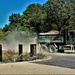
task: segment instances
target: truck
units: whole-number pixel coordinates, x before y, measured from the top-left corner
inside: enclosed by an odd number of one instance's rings
[[[53,33],[50,31],[55,31],[53,30],[49,31],[51,32],[44,33],[39,33],[38,36],[38,41],[41,46],[41,47],[45,48],[46,46],[46,50],[47,49],[51,52],[64,52],[64,48],[67,46],[72,48],[70,49],[74,49],[75,43],[75,30],[67,29],[63,29],[65,30],[55,32]]]

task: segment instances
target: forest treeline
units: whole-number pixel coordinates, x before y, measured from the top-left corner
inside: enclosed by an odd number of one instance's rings
[[[13,13],[9,16],[9,24],[6,24],[5,27],[1,28],[0,31],[0,38],[5,36],[11,32],[17,30],[17,31],[22,30],[20,31],[35,32],[37,33],[42,32],[48,32],[50,30],[55,29],[60,31],[66,28],[73,28],[74,30],[75,26],[75,0],[48,0],[47,2],[42,5],[40,4],[31,4],[27,7],[25,11],[24,10],[22,15],[21,15],[18,13],[19,14]]]

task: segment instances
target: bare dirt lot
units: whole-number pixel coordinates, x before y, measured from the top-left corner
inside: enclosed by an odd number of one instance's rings
[[[10,63],[6,63],[0,64],[0,74],[21,74],[19,75],[24,74],[36,74],[34,75],[39,74],[75,74],[75,69],[73,69],[61,67],[49,65],[41,64],[33,63],[36,61],[30,62],[26,61],[28,62],[22,62]],[[45,61],[46,61],[46,60],[45,59]]]

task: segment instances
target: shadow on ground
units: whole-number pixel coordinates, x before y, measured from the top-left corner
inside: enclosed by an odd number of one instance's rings
[[[48,60],[38,61],[33,62],[31,63],[42,64],[52,66],[64,67],[65,68],[75,69],[75,61],[69,61],[61,58],[57,59],[59,58],[53,58]]]

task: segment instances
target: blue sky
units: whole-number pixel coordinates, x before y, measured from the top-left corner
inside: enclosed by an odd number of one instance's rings
[[[9,16],[13,13],[18,13],[22,14],[22,13],[26,8],[29,4],[36,3],[43,4],[48,0],[0,0],[0,28],[2,28],[6,25],[4,24],[8,24],[9,23],[8,19],[9,21]]]

